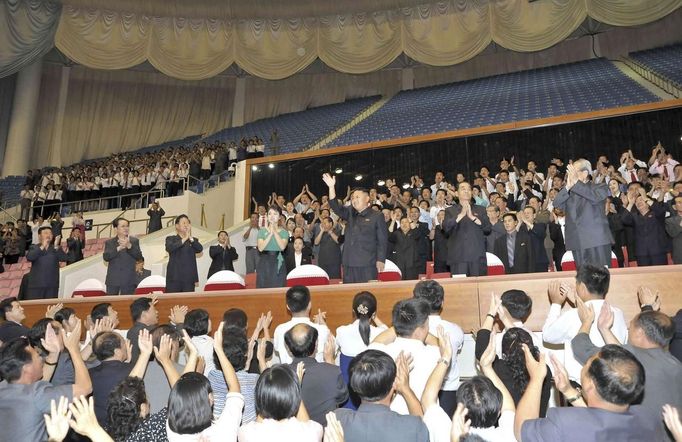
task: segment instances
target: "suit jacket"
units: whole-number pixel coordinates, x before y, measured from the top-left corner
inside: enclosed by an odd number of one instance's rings
[[[335,410],[348,399],[349,395],[348,389],[338,366],[318,361],[312,357],[305,358],[294,358],[290,366],[295,370],[298,363],[303,362],[305,366],[305,375],[301,387],[301,397],[308,411],[311,419],[323,425],[327,424],[325,415],[329,412]]]
[[[132,248],[117,251],[118,243],[118,237],[113,237],[105,242],[105,246],[103,256],[104,261],[108,263],[108,266],[105,284],[112,286],[134,286],[136,282],[136,277],[135,266],[137,261],[144,259],[139,244],[139,240],[134,237],[128,237]]]
[[[29,329],[21,324],[19,324],[13,321],[5,321],[0,324],[0,340],[4,343],[9,341],[15,338],[28,335]]]
[[[666,219],[665,224],[666,233],[672,238],[672,255],[674,264],[682,264],[682,216],[678,215],[674,215]]]
[[[434,262],[440,262],[444,263],[447,262],[448,254],[447,241],[448,243],[448,234],[444,230],[442,226],[436,226],[435,229],[433,245],[434,253]]]
[[[635,240],[635,248],[637,256],[649,256],[665,254],[670,250],[670,239],[665,232],[665,221],[666,209],[665,205],[657,201],[653,203],[649,211],[646,215],[642,216],[637,209],[633,207],[632,211],[624,210],[621,217],[623,224],[634,226]]]
[[[286,268],[288,273],[296,267],[295,258],[295,252],[293,247],[293,243],[289,243],[286,248],[284,253],[285,263]],[[302,254],[301,265],[312,264],[312,249],[308,246],[304,246],[302,250]]]
[[[28,261],[32,263],[31,269],[29,273],[28,288],[51,288],[58,289],[59,285],[59,262],[65,262],[69,259],[61,247],[56,249],[50,246],[46,250],[42,250],[39,245],[32,245],[29,250],[26,256]]]
[[[403,280],[407,280],[416,279],[418,275],[417,270],[417,266],[419,262],[419,251],[420,233],[418,229],[411,229],[406,235],[400,230],[389,233],[389,241],[394,244],[394,249],[390,259],[392,260],[401,271]]]
[[[503,263],[508,274],[528,273],[533,272],[534,266],[534,255],[530,237],[527,231],[522,228],[516,234],[514,252],[514,266],[510,267],[509,262],[507,244],[507,234],[497,239],[495,243],[495,255],[498,256]]]
[[[67,256],[68,257],[67,262],[69,263],[73,263],[78,261],[83,260],[83,250],[84,244],[80,238],[77,239],[73,238],[67,238],[67,245],[68,249]]]
[[[567,250],[582,250],[612,244],[613,240],[604,210],[605,201],[610,193],[606,184],[598,184],[577,182],[569,191],[564,188],[555,196],[554,207],[562,209],[566,213],[565,238],[565,246]]]
[[[188,240],[183,243],[181,237],[177,235],[171,235],[166,237],[165,248],[169,255],[169,259],[167,267],[167,281],[177,281],[194,283],[198,282],[198,272],[197,268],[196,255],[203,251],[203,247],[196,237],[193,237],[193,242]]]
[[[451,265],[460,262],[475,262],[485,258],[486,249],[485,236],[490,234],[492,227],[489,221],[485,208],[478,205],[472,205],[472,212],[481,222],[480,226],[465,216],[457,224],[456,219],[463,207],[456,203],[445,210],[445,218],[443,223],[444,229],[449,235],[448,244],[448,258],[447,262]]]
[[[486,251],[491,253],[495,253],[494,251],[495,245],[495,241],[502,236],[507,235],[502,221],[498,221],[497,223],[493,225],[491,223],[491,230],[490,234],[485,237],[486,243]]]
[[[148,234],[162,229],[162,218],[165,214],[165,211],[160,207],[159,210],[155,210],[149,209],[147,213],[150,218],[148,228]]]
[[[417,222],[417,228],[414,230],[418,237],[418,255],[420,259],[424,261],[428,261],[432,260],[433,255],[431,242],[429,236],[430,231],[427,223],[423,222]]]
[[[549,233],[550,237],[554,244],[553,248],[552,253],[554,260],[561,260],[566,251],[564,239],[561,229],[561,227],[558,223],[554,222],[550,222],[549,227]]]
[[[356,442],[393,442],[398,441],[429,442],[429,433],[422,419],[416,416],[398,414],[385,405],[369,403],[361,403],[356,411],[345,408],[336,409],[335,413],[343,428],[345,440]]]
[[[212,260],[208,273],[208,278],[209,278],[218,271],[227,270],[234,271],[233,261],[239,258],[236,250],[234,247],[224,248],[220,245],[214,245],[209,247],[209,255]]]
[[[350,267],[375,267],[377,261],[385,262],[386,258],[388,233],[383,213],[374,211],[370,206],[359,213],[352,207],[341,206],[336,199],[330,199],[329,204],[332,210],[341,218],[348,222],[344,234],[344,244],[342,256],[342,265]]]
[[[139,286],[140,282],[146,278],[146,277],[151,276],[151,270],[145,269],[143,269],[141,273],[135,273],[136,277],[136,287]]]
[[[549,263],[547,255],[545,251],[545,238],[547,234],[547,224],[535,221],[532,229],[528,230],[526,226],[522,226],[521,230],[526,229],[529,234],[534,257],[534,262],[539,265],[543,266],[546,272]]]

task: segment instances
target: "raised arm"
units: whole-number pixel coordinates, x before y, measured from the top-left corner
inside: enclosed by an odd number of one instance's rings
[[[89,395],[92,391],[92,385],[88,370],[80,354],[80,340],[82,323],[79,319],[71,333],[67,336],[66,332],[62,329],[60,331],[64,345],[70,356],[74,367],[75,375],[75,382],[72,387],[72,393],[73,397]]]
[[[223,334],[224,322],[221,322],[218,328],[214,334],[214,350],[218,358],[228,389],[228,393],[240,393],[240,386],[234,368],[223,351]]]
[[[426,411],[432,406],[437,404],[438,395],[444,379],[448,372],[452,359],[452,346],[449,335],[445,332],[442,326],[439,326],[437,330],[438,344],[441,357],[428,379],[421,398],[421,405],[423,410]]]
[[[131,377],[143,378],[151,355],[153,351],[152,337],[147,329],[140,330],[137,344],[140,352],[139,356],[129,375]]]
[[[530,379],[525,391],[516,409],[514,429],[514,433],[517,440],[521,440],[521,430],[525,421],[539,418],[540,404],[543,384],[547,371],[547,366],[545,362],[545,357],[543,353],[540,354],[539,361],[536,361],[526,344],[522,344],[523,349],[526,361],[526,366]]]

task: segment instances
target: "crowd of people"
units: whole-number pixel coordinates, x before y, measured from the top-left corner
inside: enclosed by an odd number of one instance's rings
[[[507,273],[545,272],[562,269],[562,256],[570,250],[577,265],[588,263],[611,266],[613,252],[620,267],[635,262],[640,266],[667,264],[669,252],[675,265],[682,263],[682,167],[659,143],[646,161],[638,160],[631,150],[624,151],[616,164],[599,155],[595,168],[585,159],[564,161],[555,157],[542,173],[536,162],[528,161],[524,170],[511,159],[503,158],[495,171],[484,165],[468,180],[462,173],[454,173],[450,182],[442,171],[435,172],[433,185],[416,175],[404,185],[389,179],[380,187],[368,189],[349,189],[342,202],[336,195],[336,178],[326,173],[323,179],[329,191],[318,198],[306,184],[293,199],[273,192],[266,203],[253,200],[255,211],[244,237],[247,253],[247,272],[258,272],[258,287],[283,286],[287,272],[300,265],[314,263],[323,268],[331,278],[343,278],[345,282],[363,282],[376,279],[387,258],[397,265],[404,279],[415,279],[426,272],[427,262],[432,261],[436,273],[465,274],[469,276],[486,275],[488,252],[501,259]]]
[[[234,164],[245,159],[264,156],[264,143],[259,137],[244,138],[239,142],[198,142],[190,146],[177,146],[146,153],[119,153],[103,159],[83,162],[61,168],[48,167],[28,171],[23,188],[20,193],[21,219],[31,220],[40,215],[46,219],[56,212],[64,216],[73,212],[147,206],[148,199],[140,197],[150,192],[155,196],[176,196],[186,188],[186,184],[193,184],[200,180],[206,180],[213,175],[223,176],[234,170]]]
[[[524,324],[533,311],[532,299],[517,287],[492,298],[484,323],[475,336],[478,374],[467,379],[460,375],[464,330],[441,316],[446,300],[443,287],[435,280],[417,281],[412,296],[393,305],[390,328],[377,315],[379,300],[370,292],[358,292],[350,306],[354,321],[332,331],[325,322],[326,312],[314,309],[308,287],[296,286],[286,290],[285,301],[292,318],[274,318],[269,311],[250,319],[244,311],[229,305],[216,328],[205,310],[176,305],[168,313],[157,311],[157,298],[137,297],[130,305],[130,329],[119,329],[121,313],[108,303],[95,304],[84,323],[71,308],[59,304],[48,307],[44,318],[27,328],[22,303],[13,297],[0,301],[0,420],[3,440],[24,441],[268,441],[523,441],[623,440],[681,441],[682,373],[682,310],[674,319],[661,312],[661,295],[643,286],[636,293],[642,310],[627,325],[620,309],[607,301],[610,278],[609,269],[584,263],[576,273],[575,284],[551,282],[547,290],[551,306],[539,336]],[[542,341],[566,345],[563,359],[544,347]]]

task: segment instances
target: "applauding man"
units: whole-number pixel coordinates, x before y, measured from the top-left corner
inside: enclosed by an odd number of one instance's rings
[[[28,278],[28,290],[26,300],[36,299],[57,298],[59,287],[59,261],[66,262],[68,257],[61,247],[52,245],[53,236],[51,228],[46,226],[38,228],[38,243],[31,246],[26,256],[27,260],[32,263],[31,269]]]
[[[144,259],[140,248],[138,239],[129,236],[129,221],[123,218],[116,218],[113,222],[113,226],[116,230],[116,236],[106,241],[103,256],[104,261],[108,264],[107,274],[105,282],[106,283],[107,295],[129,295],[134,293],[136,286],[136,274],[135,270],[136,262]]]
[[[184,214],[178,216],[175,221],[176,235],[167,236],[165,246],[169,258],[166,275],[166,293],[193,292],[198,282],[198,273],[196,260],[196,256],[203,251],[203,247],[196,238],[191,236],[191,224],[189,218]]]

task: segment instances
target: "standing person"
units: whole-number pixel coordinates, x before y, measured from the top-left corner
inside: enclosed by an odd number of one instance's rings
[[[3,235],[3,239],[5,243],[2,252],[4,255],[4,264],[13,264],[17,263],[21,254],[22,242],[25,244],[25,240],[19,236],[18,229],[14,228],[14,223],[8,222],[6,231]]]
[[[682,264],[682,195],[679,195],[674,198],[673,208],[675,211],[666,221],[665,227],[668,234],[672,239],[672,258],[674,264]]]
[[[395,245],[391,256],[392,260],[400,270],[402,275],[402,280],[413,280],[418,278],[418,267],[419,263],[418,250],[419,237],[417,229],[412,229],[409,218],[403,217],[400,221],[400,229],[395,232],[393,223],[389,228],[389,241]]]
[[[227,270],[234,271],[233,261],[238,259],[238,255],[236,249],[232,247],[229,240],[229,236],[226,231],[220,231],[218,234],[218,244],[209,247],[209,255],[212,260],[208,273],[207,278],[209,278],[218,271]]]
[[[62,230],[64,223],[59,212],[54,212],[48,221],[49,221],[53,233],[54,243],[56,245],[61,245],[62,237]]]
[[[258,224],[258,219],[259,215],[256,213],[252,213],[250,217],[250,222],[242,237],[246,252],[246,273],[254,273],[256,270],[259,258],[259,253],[257,247],[257,242],[259,229]]]
[[[429,238],[433,240],[433,262],[434,260],[433,269],[434,273],[449,273],[449,268],[447,263],[448,251],[447,247],[448,237],[447,233],[443,230],[443,223],[445,216],[445,210],[440,210],[436,216],[436,220],[430,233]]]
[[[107,291],[107,295],[128,295],[134,293],[136,286],[135,265],[136,261],[143,258],[138,239],[129,236],[129,222],[124,218],[117,218],[112,222],[113,226],[116,230],[116,236],[106,241],[103,256],[104,260],[108,266],[106,278],[105,282]]]
[[[165,214],[165,212],[159,205],[158,201],[154,201],[149,209],[146,214],[150,217],[148,227],[148,234],[155,232],[162,229],[162,218]]]
[[[628,204],[621,216],[622,224],[634,226],[636,258],[638,266],[667,265],[667,253],[670,247],[670,240],[665,232],[666,205],[658,201],[649,201],[646,195],[636,195],[628,193]],[[636,210],[632,209],[636,206]]]
[[[323,175],[323,179],[329,190],[329,207],[343,220],[347,222],[345,232],[343,253],[342,258],[344,283],[361,283],[377,279],[378,273],[383,271],[386,257],[388,238],[388,232],[382,213],[372,210],[369,204],[369,193],[363,189],[356,189],[351,196],[351,208],[339,205],[335,190],[336,178],[327,173]]]
[[[447,208],[445,212],[445,218],[443,223],[445,232],[449,234],[448,245],[448,262],[452,275],[463,274],[470,276],[481,276],[487,274],[486,248],[485,235],[490,234],[492,228],[484,207],[473,204],[471,187],[470,183],[463,181],[458,184],[457,191],[459,203]]]
[[[67,265],[83,260],[83,250],[85,245],[80,236],[79,230],[75,228],[71,230],[71,234],[69,238],[67,238],[67,245],[68,249],[67,256]]]
[[[78,212],[73,216],[72,220],[72,224],[73,228],[78,229],[82,241],[84,244],[86,240],[85,231],[85,222],[83,218],[83,214],[82,212]]]
[[[288,245],[289,235],[287,231],[279,226],[279,221],[281,214],[281,210],[279,206],[273,205],[267,210],[267,227],[261,227],[258,233],[257,246],[260,253],[256,271],[257,275],[256,288],[265,288],[284,287],[285,285],[287,272],[283,252]]]
[[[559,208],[566,213],[565,236],[565,243],[566,249],[572,251],[577,268],[585,263],[609,267],[611,262],[611,244],[613,240],[606,215],[604,211],[605,201],[609,194],[608,186],[604,183],[596,184],[589,182],[591,167],[590,162],[584,159],[580,159],[567,166],[566,185],[556,196],[553,203],[555,208]]]
[[[314,244],[319,247],[318,256],[318,266],[322,268],[328,275],[330,279],[341,279],[341,256],[342,258],[341,246],[344,241],[344,235],[340,234],[336,231],[333,219],[330,217],[324,217],[320,223],[321,227],[317,235],[314,240]]]
[[[166,275],[166,289],[167,293],[193,292],[198,282],[198,273],[196,259],[198,254],[203,251],[203,247],[196,237],[192,237],[191,226],[190,219],[183,214],[176,217],[175,221],[176,235],[171,235],[166,237],[165,248],[169,256]]]
[[[41,299],[54,298],[58,297],[59,285],[59,261],[66,262],[68,258],[66,254],[61,247],[54,247],[51,245],[53,238],[51,227],[44,226],[39,228],[38,233],[39,243],[32,245],[27,254],[27,260],[32,264],[31,269],[28,275],[28,286],[26,299]]]

